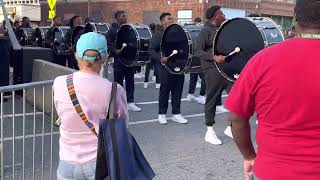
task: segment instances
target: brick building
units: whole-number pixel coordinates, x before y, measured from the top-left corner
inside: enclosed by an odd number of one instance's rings
[[[65,19],[69,19],[76,14],[86,18],[89,14],[97,21],[109,23],[113,21],[113,15],[116,10],[125,10],[128,14],[128,21],[131,23],[141,23],[148,24],[152,22],[159,22],[158,18],[161,12],[170,12],[178,22],[189,22],[198,17],[204,17],[205,10],[212,5],[221,5],[227,13],[228,16],[233,14],[244,16],[252,13],[256,13],[271,17],[286,29],[291,27],[292,23],[293,9],[295,0],[88,0],[63,0],[58,0],[56,8],[56,14],[61,16]],[[42,21],[47,21],[48,11],[48,6],[45,1],[41,1]],[[90,8],[88,8],[88,4],[90,4]]]

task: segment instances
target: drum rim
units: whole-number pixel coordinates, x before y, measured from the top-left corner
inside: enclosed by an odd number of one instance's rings
[[[243,18],[237,17],[239,18],[234,18],[227,20],[221,25],[217,31],[217,32],[214,39],[213,46],[213,54],[215,54],[216,46],[216,40],[220,31],[224,28],[223,27],[226,23],[230,23],[230,22],[235,20],[238,19],[244,19],[248,21],[254,25],[255,26],[256,26],[260,33],[264,40],[265,41],[266,41],[266,37],[263,30],[263,32],[257,27],[258,23],[257,25],[254,21],[254,18],[261,18],[266,20],[274,25],[275,27],[280,33],[282,41],[286,40],[285,39],[282,31],[279,27],[271,18],[267,17],[247,17]],[[218,64],[215,60],[214,62],[216,67],[219,72],[223,77],[229,81],[233,82],[237,81],[231,78],[225,73],[220,69]],[[267,46],[264,42],[264,48],[268,47],[269,43]]]
[[[137,50],[135,55],[134,62],[133,60],[131,64],[128,64],[130,65],[124,63],[120,61],[123,65],[130,67],[131,66],[136,66],[135,63],[135,61],[138,65],[139,63],[139,61],[138,60],[140,56],[140,52],[143,52],[139,49],[141,49],[141,39],[142,39],[136,28],[136,26],[139,26],[147,29],[151,38],[152,38],[152,35],[150,27],[146,25],[142,24],[133,24],[129,23],[131,24],[125,24],[121,25],[118,31],[118,32],[122,29],[121,28],[126,26],[131,27],[134,33],[135,33],[137,45]],[[117,33],[117,38],[118,40],[118,35],[119,33]],[[149,60],[150,62],[151,57],[150,55]],[[151,39],[148,40],[151,41]],[[146,40],[148,39],[143,39]]]
[[[225,25],[236,20],[240,19],[244,19],[251,23],[255,26],[257,25],[255,24],[250,20],[246,18],[234,18],[224,21],[218,29],[214,38],[213,45],[213,51],[212,49],[213,55],[215,55],[216,47],[216,41],[218,37],[218,36],[222,30]],[[220,74],[226,79],[229,81],[233,82],[237,81],[231,78],[225,73],[220,69],[218,64],[215,60],[214,62],[215,66]],[[261,33],[261,32],[259,33],[263,36]]]
[[[86,24],[84,28],[86,28],[86,27],[89,23],[93,28],[94,26],[94,31],[92,32],[103,33],[107,33],[110,29],[110,24],[106,23],[99,23],[93,22],[90,22],[86,23]],[[96,25],[106,25],[107,27],[107,31],[102,32],[97,30]]]
[[[164,29],[163,37],[162,35],[160,46],[160,53],[162,57],[163,46],[162,46],[164,39],[164,37],[169,28],[174,27],[172,26],[177,26],[181,28],[185,33],[187,40],[189,41],[188,36],[186,34],[187,33],[185,29],[184,27],[183,29],[183,25],[176,23],[172,23],[174,24],[170,24],[167,28]],[[178,75],[185,74],[187,71],[186,67],[192,62],[189,63],[189,61],[192,57],[190,55],[190,45],[188,45],[188,50],[189,48],[188,55],[188,61],[184,67],[182,71],[178,72],[176,72],[171,69],[165,64],[164,67],[170,72],[168,73],[175,74],[180,74]],[[190,34],[189,31],[188,33]]]

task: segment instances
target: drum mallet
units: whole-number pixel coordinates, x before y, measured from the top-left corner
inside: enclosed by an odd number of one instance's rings
[[[122,45],[122,49],[121,47],[120,52],[126,47],[128,46],[126,45],[128,44],[124,43]]]
[[[178,54],[178,51],[177,50],[173,50],[171,55],[166,58],[168,58],[172,57],[174,55]]]
[[[229,57],[236,53],[238,53],[242,50],[238,47],[236,47],[234,51],[230,53],[225,57],[225,59],[226,57],[226,62],[230,62],[231,60],[232,59],[227,59]]]
[[[238,47],[236,47],[234,51],[229,54],[228,56],[231,56],[236,53],[238,53],[242,50]]]

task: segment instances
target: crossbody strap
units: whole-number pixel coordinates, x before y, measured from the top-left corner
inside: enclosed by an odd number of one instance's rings
[[[67,76],[67,87],[69,94],[70,97],[74,107],[76,111],[82,120],[89,129],[97,136],[98,136],[96,131],[93,125],[88,119],[86,115],[85,115],[79,102],[76,94],[75,91],[73,80],[73,74],[71,74]]]
[[[117,88],[117,83],[113,82],[112,85],[111,96],[109,105],[109,109],[108,113],[107,120],[109,119],[110,120],[114,119],[114,113],[115,103]]]

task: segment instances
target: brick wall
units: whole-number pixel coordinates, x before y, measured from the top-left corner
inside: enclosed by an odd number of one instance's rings
[[[143,23],[143,11],[151,11],[170,12],[176,20],[178,10],[192,10],[193,19],[197,17],[203,17],[203,5],[197,0],[177,0],[171,1],[169,5],[167,0],[135,0],[137,1],[119,2],[91,2],[91,12],[96,14],[100,13],[103,18],[105,22],[112,22],[113,17],[113,13],[117,10],[125,10],[128,14],[128,23]],[[75,14],[79,15],[83,17],[87,17],[87,3],[57,3],[56,10],[56,14],[60,16],[66,15],[65,19]],[[42,17],[42,21],[46,21],[47,17],[48,7],[45,3],[41,5]]]
[[[156,11],[161,12],[170,12],[176,20],[177,18],[177,10],[192,10],[192,18],[199,17],[203,17],[205,9],[214,4],[222,5],[222,7],[229,8],[243,9],[251,11],[257,13],[270,15],[293,16],[293,9],[294,5],[285,3],[269,2],[252,2],[228,0],[209,0],[207,4],[205,0],[170,0],[170,5],[167,0],[133,0],[131,1],[125,1],[103,2],[92,2],[91,6],[91,10],[92,14],[96,15],[101,17],[104,22],[112,22],[113,17],[113,13],[117,10],[125,10],[128,14],[128,23],[143,23],[143,12],[147,11],[152,12]],[[73,15],[77,14],[83,17],[87,17],[87,3],[77,3],[65,1],[57,4],[56,10],[56,14],[61,16],[65,19],[69,19]],[[46,21],[47,17],[48,9],[48,4],[41,4],[42,17],[42,21]]]

